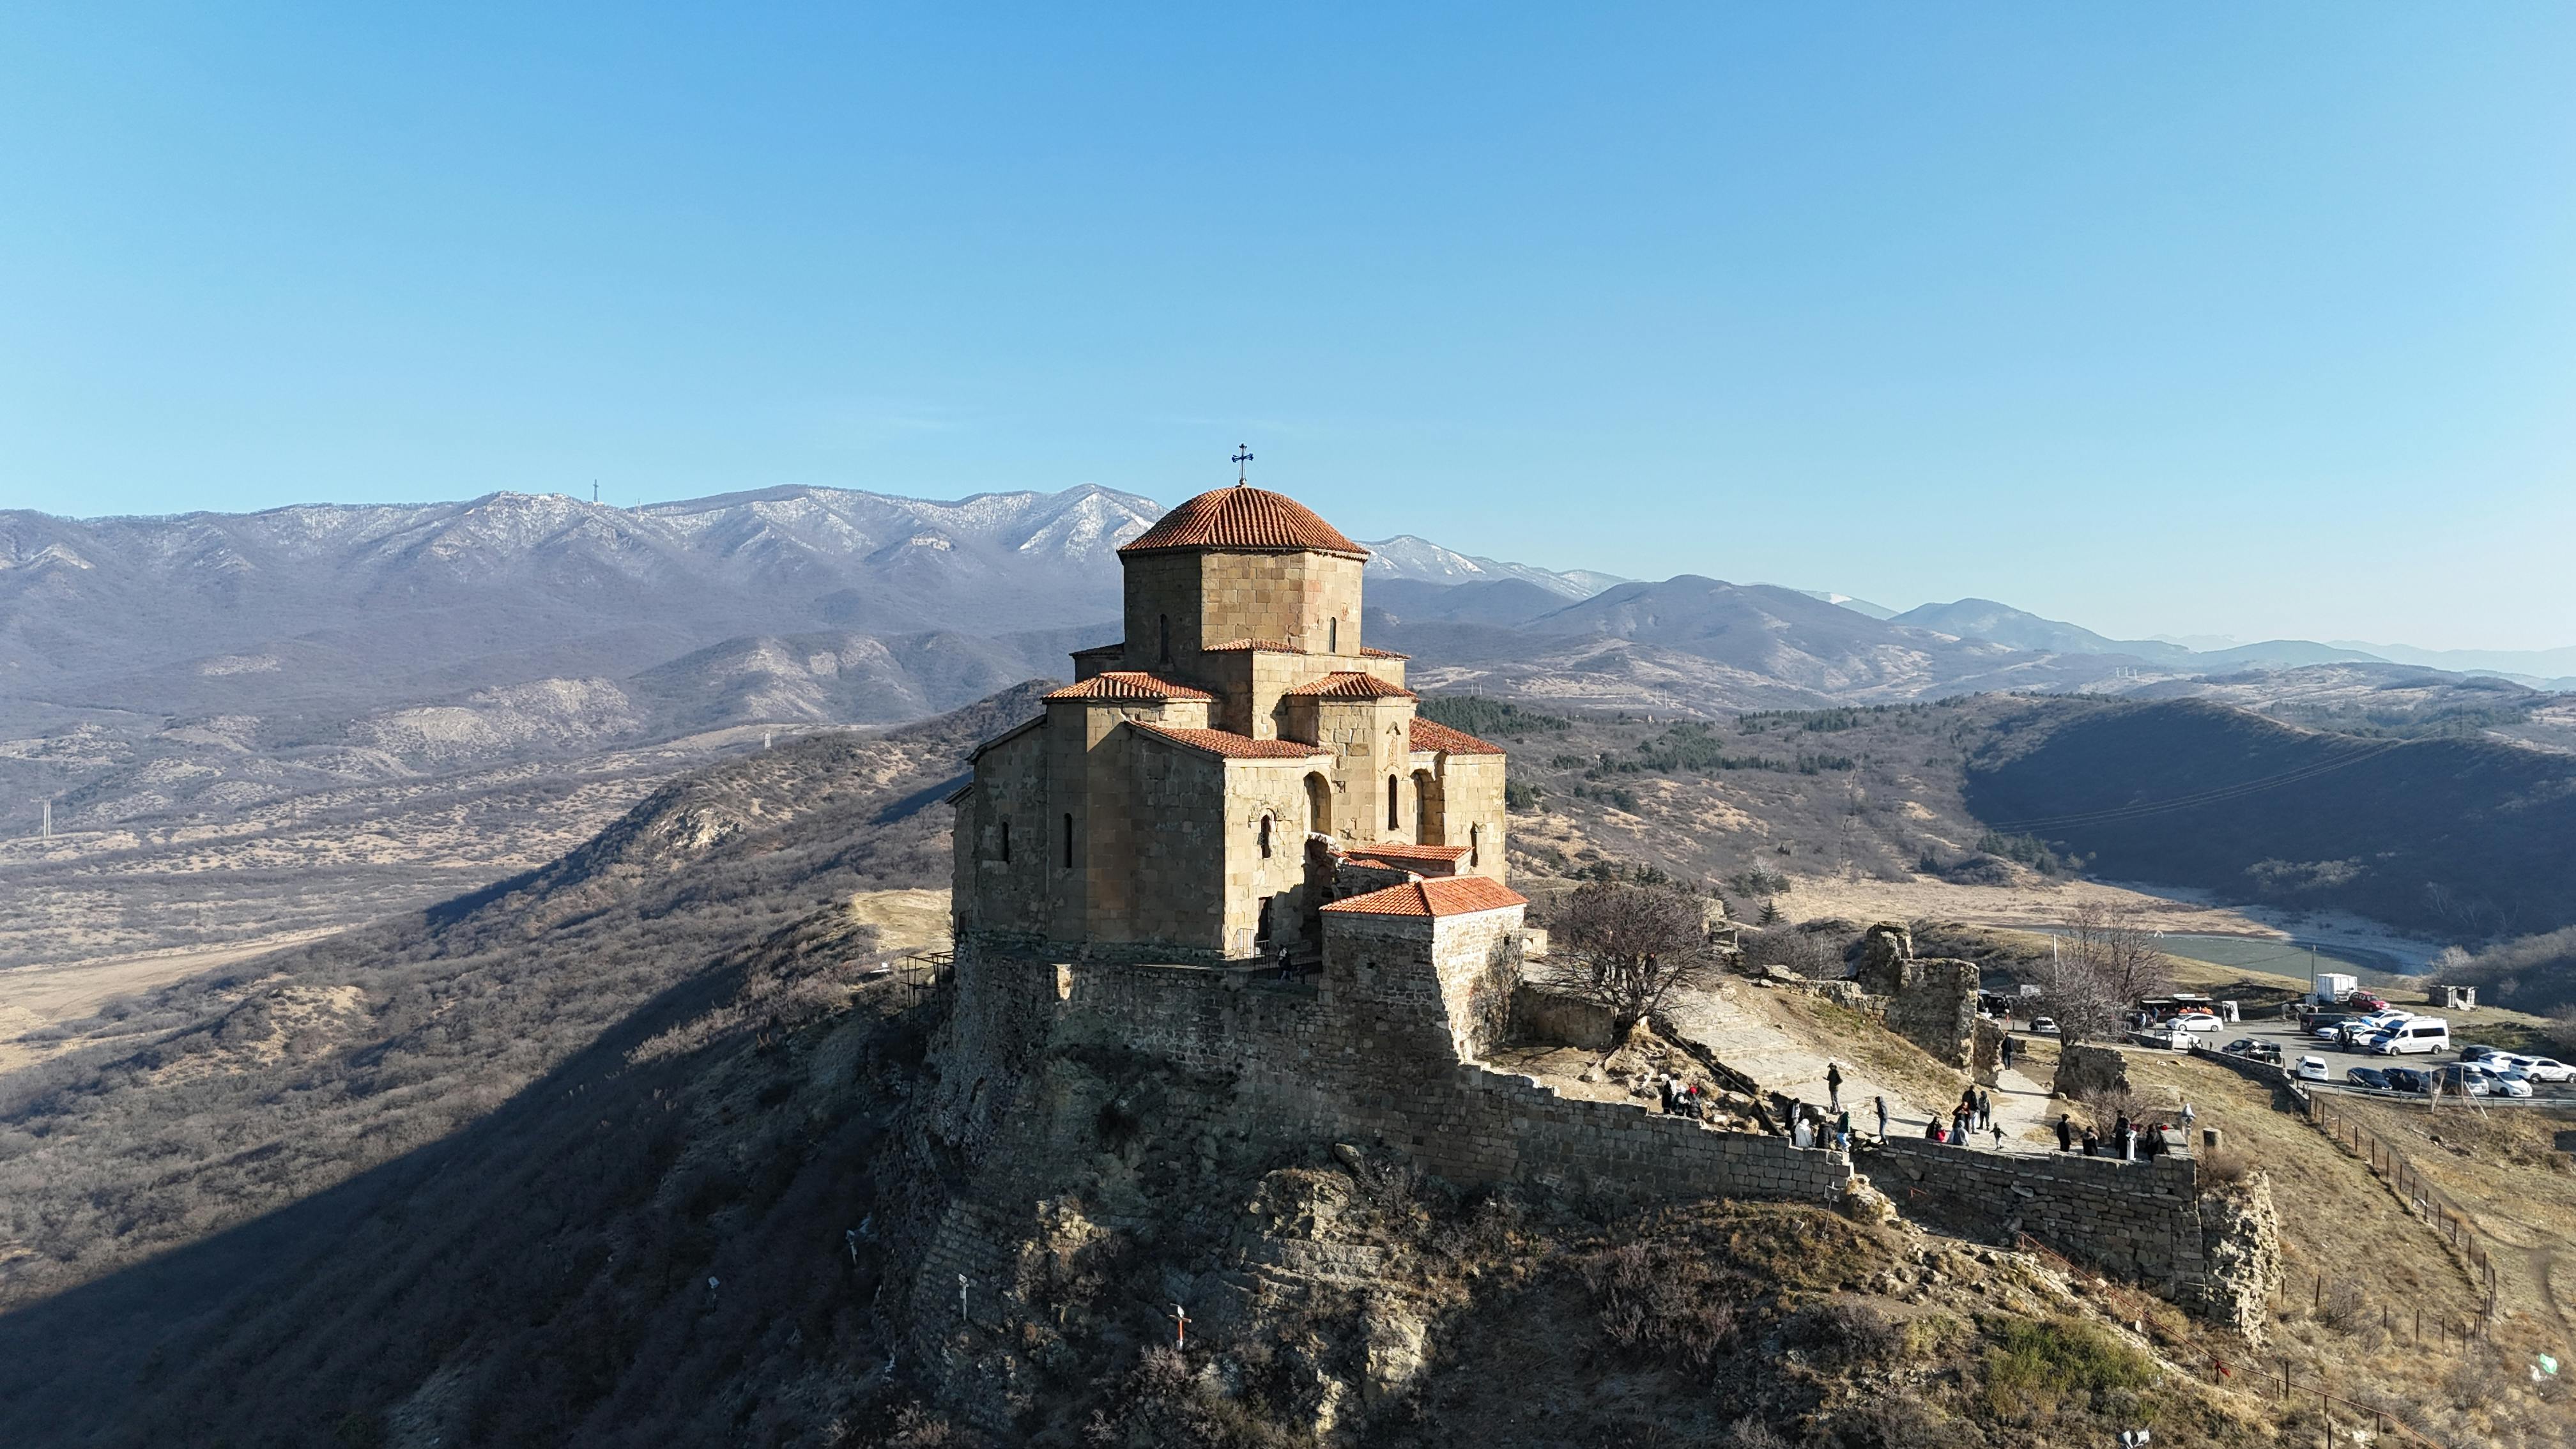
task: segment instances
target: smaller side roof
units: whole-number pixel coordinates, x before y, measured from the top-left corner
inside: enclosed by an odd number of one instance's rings
[[[1044,727],[1047,718],[1042,714],[979,743],[967,756],[970,764],[983,754],[1012,740],[1031,729]]]
[[[1049,693],[1042,697],[1047,700],[1127,701],[1212,700],[1213,696],[1206,692],[1137,671],[1104,671],[1090,679]]]
[[[1367,646],[1362,646],[1358,652],[1360,657],[1396,660],[1409,660],[1411,655]]]
[[[1335,671],[1318,680],[1283,690],[1283,696],[1346,699],[1415,698],[1414,692],[1361,672]]]
[[[1305,760],[1330,756],[1330,751],[1290,741],[1259,739],[1222,730],[1162,726],[1131,719],[1127,726],[1155,739],[1233,759],[1262,759]]]
[[[1080,659],[1106,654],[1123,653],[1125,646],[1123,640],[1103,644],[1069,652],[1071,658]]]
[[[1330,903],[1321,908],[1324,913],[1440,918],[1528,904],[1526,898],[1506,886],[1482,876],[1465,876],[1420,880]]]
[[[1501,747],[1453,728],[1416,715],[1409,724],[1409,748],[1413,751],[1426,751],[1460,755],[1502,755],[1506,753]]]
[[[1231,640],[1208,646],[1201,652],[1267,652],[1301,654],[1307,652],[1298,645],[1282,641],[1246,638]]]

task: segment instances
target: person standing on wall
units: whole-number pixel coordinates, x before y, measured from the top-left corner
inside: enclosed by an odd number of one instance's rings
[[[2073,1134],[2071,1124],[2071,1114],[2062,1114],[2057,1127],[2058,1151],[2063,1152],[2071,1151],[2073,1147]]]
[[[1829,1095],[1829,1110],[1839,1110],[1839,1090],[1843,1080],[1838,1064],[1830,1061],[1826,1079]]]
[[[1874,1097],[1878,1138],[1883,1145],[1888,1139],[1889,1113],[1883,1095]]]

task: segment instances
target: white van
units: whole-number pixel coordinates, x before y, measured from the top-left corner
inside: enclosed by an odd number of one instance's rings
[[[2371,1040],[2369,1049],[2373,1054],[2390,1055],[2447,1052],[2450,1043],[2447,1019],[2435,1017],[2412,1017]]]

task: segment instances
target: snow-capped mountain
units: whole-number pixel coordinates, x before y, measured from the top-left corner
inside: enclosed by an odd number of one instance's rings
[[[1570,600],[1583,600],[1626,580],[1618,576],[1586,570],[1558,571],[1466,555],[1412,535],[1400,535],[1381,541],[1362,541],[1373,553],[1365,568],[1371,576],[1447,585],[1517,580],[1535,585]]]

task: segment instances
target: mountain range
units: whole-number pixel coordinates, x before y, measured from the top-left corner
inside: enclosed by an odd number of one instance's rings
[[[621,509],[559,495],[499,493],[460,503],[292,506],[258,513],[80,520],[0,511],[0,830],[50,796],[65,821],[95,824],[309,789],[752,726],[900,723],[954,708],[1024,679],[1062,675],[1067,651],[1116,637],[1118,549],[1163,513],[1151,498],[1092,486],[929,501],[844,489],[787,487]],[[2005,689],[2224,695],[2259,707],[2278,671],[2335,668],[2298,686],[2307,709],[2460,677],[2353,648],[2286,640],[2199,653],[2161,640],[2118,640],[1979,598],[1894,612],[1849,596],[1686,575],[1655,582],[1493,561],[1408,535],[1371,542],[1369,642],[1413,654],[1418,684],[1693,716]],[[2407,707],[2496,718],[2492,695],[2465,701],[2420,697]]]

